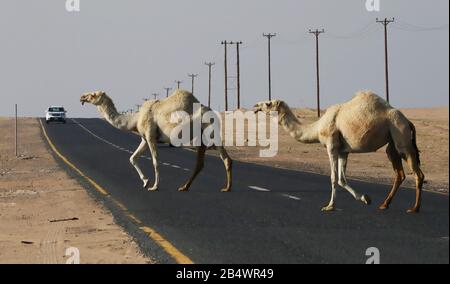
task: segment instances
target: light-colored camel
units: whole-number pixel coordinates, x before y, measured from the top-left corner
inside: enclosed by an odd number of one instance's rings
[[[149,189],[151,192],[157,190],[159,185],[159,179],[157,142],[170,143],[170,138],[171,132],[178,124],[170,123],[171,114],[180,111],[188,113],[192,124],[192,117],[211,110],[204,106],[199,107],[198,113],[193,113],[193,105],[200,102],[188,91],[177,90],[170,96],[162,100],[153,100],[145,102],[136,114],[119,114],[116,109],[112,100],[103,92],[96,92],[83,94],[80,99],[81,103],[90,103],[97,106],[98,110],[111,125],[121,130],[133,132],[137,134],[141,137],[141,143],[130,158],[130,162],[135,168],[146,189],[149,185],[149,180],[144,174],[138,164],[138,159],[148,146],[150,151],[154,168],[155,182]],[[223,147],[214,145],[207,147],[202,143],[201,146],[196,147],[197,151],[197,162],[192,175],[184,185],[178,191],[187,191],[191,185],[195,178],[204,167],[204,157],[207,149],[217,149],[224,164],[227,178],[226,185],[221,191],[226,192],[231,191],[232,179],[232,161]],[[202,124],[201,132],[208,124]]]
[[[267,113],[278,111],[279,124],[296,140],[303,143],[320,143],[326,147],[330,159],[332,192],[329,204],[321,209],[325,211],[335,210],[336,186],[340,186],[352,194],[354,198],[370,205],[370,197],[360,194],[350,187],[346,179],[347,158],[350,153],[363,153],[374,152],[388,143],[386,152],[395,172],[395,178],[392,189],[384,202],[379,208],[383,210],[387,209],[399,187],[405,178],[402,162],[402,158],[406,160],[409,166],[415,175],[416,185],[416,198],[414,206],[407,211],[411,213],[419,212],[421,201],[421,193],[424,177],[420,167],[419,151],[416,142],[416,131],[414,126],[400,111],[393,108],[384,100],[371,92],[359,92],[352,100],[346,103],[330,107],[318,121],[308,125],[302,124],[283,101],[275,100],[258,103],[254,108],[255,112],[261,111]]]

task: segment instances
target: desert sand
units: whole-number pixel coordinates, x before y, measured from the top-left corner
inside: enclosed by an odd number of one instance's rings
[[[0,118],[0,263],[65,263],[68,258],[65,254],[68,247],[77,247],[80,253],[80,263],[152,263],[151,259],[143,256],[137,245],[130,236],[125,233],[123,229],[114,223],[113,216],[100,203],[95,201],[77,181],[69,177],[64,170],[60,169],[44,143],[38,121],[32,118],[19,120],[20,158],[14,156],[13,119]],[[77,220],[58,222],[49,222],[58,219],[77,218]]]
[[[448,193],[449,167],[449,107],[444,108],[414,109],[402,109],[403,113],[415,124],[417,131],[417,138],[418,146],[421,152],[422,169],[426,177],[425,189]],[[326,175],[330,175],[329,160],[325,149],[319,144],[308,145],[299,143],[280,127],[279,132],[279,150],[277,156],[270,158],[259,158],[259,147],[231,147],[227,149],[233,159],[243,161],[302,171],[318,173]],[[392,167],[385,153],[385,147],[375,153],[363,154],[350,154],[348,164],[348,178],[387,184],[391,184],[393,176]],[[317,120],[316,111],[309,109],[295,109],[294,112],[301,122],[308,123]],[[414,187],[414,180],[406,164],[404,163],[405,170],[408,176],[403,186],[408,187]]]

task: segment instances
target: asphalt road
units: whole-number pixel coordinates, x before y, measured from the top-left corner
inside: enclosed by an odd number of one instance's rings
[[[389,190],[389,186],[352,181],[354,188],[371,196],[373,204],[368,206],[356,201],[345,191],[338,189],[336,212],[322,213],[319,209],[328,202],[330,195],[329,177],[238,162],[234,163],[233,191],[229,193],[219,192],[225,181],[225,172],[221,160],[211,156],[206,157],[205,168],[195,181],[189,192],[177,192],[177,188],[189,177],[195,164],[195,152],[159,145],[161,180],[159,192],[149,192],[144,190],[137,174],[128,161],[130,154],[139,144],[140,138],[132,134],[119,131],[100,119],[78,119],[64,124],[51,124],[45,126],[48,136],[63,155],[94,181],[107,190],[111,197],[121,202],[131,214],[159,233],[175,247],[196,263],[366,263],[366,250],[371,246],[379,249],[382,263],[449,263],[449,201],[448,196],[425,192],[423,196],[423,206],[420,214],[410,215],[405,212],[414,202],[414,191],[408,189],[399,191],[390,209],[383,213],[376,208],[384,199]],[[134,234],[144,251],[149,254],[156,251],[154,242],[142,234]],[[141,157],[140,163],[148,175],[152,177],[151,161]],[[126,222],[125,228],[130,231],[139,231],[138,227]],[[170,258],[161,257],[160,262],[171,262]],[[124,213],[111,208],[118,215]]]

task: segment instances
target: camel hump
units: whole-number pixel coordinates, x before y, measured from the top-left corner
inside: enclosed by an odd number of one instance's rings
[[[368,90],[366,91],[358,91],[355,95],[353,99],[363,100],[370,101],[386,101],[372,91]]]
[[[354,97],[349,103],[367,107],[370,109],[379,109],[379,110],[383,109],[387,110],[392,108],[388,102],[373,92],[371,91],[360,91],[356,93]]]
[[[199,100],[194,96],[190,92],[182,90],[175,90],[170,96],[159,101],[152,107],[152,109],[156,116],[165,120],[169,120],[172,113],[181,111],[186,112],[190,115],[194,114],[193,113],[194,104],[200,104]]]
[[[178,102],[178,103],[182,102],[197,103],[199,102],[197,98],[190,92],[185,90],[181,90],[179,89],[177,90],[176,90],[166,99],[167,101]]]

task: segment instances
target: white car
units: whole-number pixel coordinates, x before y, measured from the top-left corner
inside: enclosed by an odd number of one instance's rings
[[[67,111],[61,106],[52,106],[48,108],[46,112],[46,121],[47,125],[49,122],[55,121],[59,121],[63,123],[66,123],[66,115]]]

